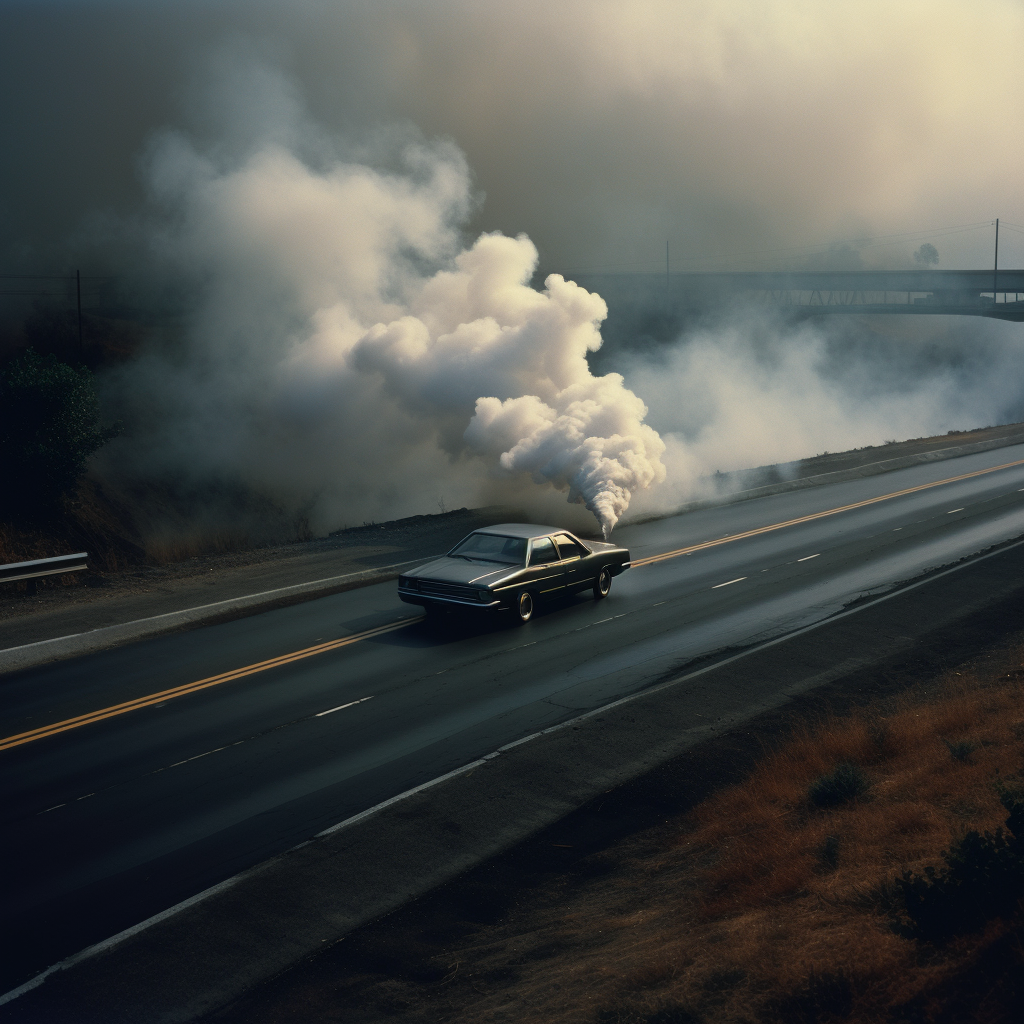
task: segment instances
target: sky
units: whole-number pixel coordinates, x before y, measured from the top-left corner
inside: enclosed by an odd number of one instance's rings
[[[0,141],[0,221],[7,266],[60,240],[98,210],[132,211],[142,197],[140,160],[153,133],[170,124],[210,134],[205,97],[239,52],[258,54],[293,80],[316,122],[358,144],[390,131],[409,130],[454,142],[466,156],[478,204],[468,229],[526,233],[538,247],[543,270],[661,269],[668,240],[678,269],[724,265],[793,264],[813,257],[806,250],[854,239],[867,265],[901,265],[923,240],[934,243],[945,267],[991,265],[993,219],[1024,227],[1024,201],[1018,183],[1024,148],[1015,99],[1024,86],[1018,43],[1024,36],[1024,6],[1015,0],[912,0],[660,2],[439,0],[354,2],[318,0],[173,0],[3,0],[0,9]],[[1008,265],[1024,261],[1024,235],[1008,227],[1001,242]]]

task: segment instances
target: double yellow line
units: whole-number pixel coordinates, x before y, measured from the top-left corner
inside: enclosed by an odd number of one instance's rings
[[[855,509],[864,507],[895,498],[915,493],[939,486],[972,478],[1005,469],[1024,465],[1024,459],[904,489],[869,499],[782,522],[723,537],[641,559],[633,560],[631,564],[633,568],[645,566],[702,550],[805,523]]]
[[[89,713],[0,739],[0,751],[156,704],[314,656],[403,628],[421,619],[415,617],[365,631],[210,677],[182,685]]]

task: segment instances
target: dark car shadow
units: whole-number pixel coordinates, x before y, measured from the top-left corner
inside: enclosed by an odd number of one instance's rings
[[[552,615],[563,613],[579,606],[591,606],[593,601],[589,592],[553,599],[538,605],[529,624],[520,624],[511,610],[485,611],[461,610],[457,608],[440,610],[402,629],[370,638],[365,642],[389,646],[412,648],[434,648],[484,636],[529,630],[531,623],[542,621]]]
[[[478,637],[505,632],[517,628],[517,624],[511,612],[497,611],[498,612],[442,613],[432,615],[411,624],[406,628],[370,638],[365,642],[389,646],[412,648],[434,648]]]

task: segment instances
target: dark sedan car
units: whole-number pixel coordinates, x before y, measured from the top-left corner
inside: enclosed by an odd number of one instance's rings
[[[512,609],[521,623],[530,620],[538,601],[591,588],[597,600],[606,597],[610,590],[612,578],[631,566],[629,550],[604,542],[582,541],[563,529],[517,524],[504,524],[474,531],[444,556],[398,577],[400,599],[423,606],[428,610],[440,608]]]

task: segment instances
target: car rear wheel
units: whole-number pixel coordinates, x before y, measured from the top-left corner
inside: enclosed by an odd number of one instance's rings
[[[595,600],[599,600],[607,597],[611,589],[612,575],[609,568],[605,567],[601,571],[594,585],[593,591]]]
[[[520,623],[527,623],[531,618],[534,611],[534,601],[533,597],[528,591],[524,591],[519,596],[515,606],[515,610]]]

